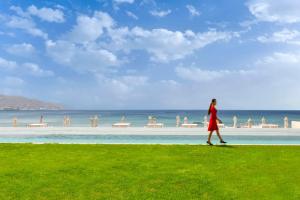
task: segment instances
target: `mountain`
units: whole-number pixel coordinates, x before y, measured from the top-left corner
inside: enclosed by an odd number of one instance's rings
[[[25,97],[17,96],[12,96],[0,95],[0,110],[56,110],[63,109],[63,106],[55,103],[45,102],[39,100],[31,99]]]

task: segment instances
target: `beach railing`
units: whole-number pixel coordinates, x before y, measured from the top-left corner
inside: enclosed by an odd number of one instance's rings
[[[12,124],[13,127],[17,127],[17,118],[15,116],[12,121],[13,121]]]

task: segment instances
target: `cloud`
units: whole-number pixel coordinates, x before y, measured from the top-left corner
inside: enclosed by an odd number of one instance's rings
[[[257,39],[259,41],[263,43],[278,43],[295,44],[300,45],[300,32],[296,30],[283,29],[283,30],[276,32],[270,35],[259,36]]]
[[[169,9],[167,10],[163,10],[157,11],[159,10],[153,10],[149,12],[150,14],[156,17],[160,17],[161,18],[166,16],[170,14],[171,14],[172,11]]]
[[[31,75],[40,77],[53,76],[54,74],[53,72],[49,70],[45,70],[39,67],[40,66],[34,63],[25,63],[21,65],[23,66],[22,67],[26,69],[26,71],[30,73]]]
[[[214,80],[230,76],[241,75],[247,75],[252,73],[251,71],[247,70],[207,70],[199,68],[193,67],[176,67],[175,70],[177,76],[183,79],[198,82],[212,81]]]
[[[250,0],[247,4],[249,10],[258,20],[263,21],[270,22],[291,23],[296,23],[300,22],[300,1],[296,0],[280,0],[276,1],[270,0]]]
[[[191,16],[199,16],[201,13],[192,5],[186,5],[186,7],[188,10]]]
[[[23,30],[28,33],[34,36],[36,36],[40,37],[44,39],[47,39],[48,37],[47,33],[44,32],[36,27],[36,24],[30,19],[16,16],[12,16],[6,23],[7,26],[13,28],[15,28]]]
[[[33,5],[32,5],[27,8],[28,15],[29,14],[32,16],[36,16],[45,21],[50,22],[54,22],[61,23],[65,21],[64,17],[64,13],[61,10],[57,9],[48,8],[44,7],[40,8],[40,9]]]
[[[270,64],[274,64],[278,65],[279,64],[283,66],[284,66],[284,64],[294,65],[296,64],[300,64],[300,53],[281,52],[276,52],[271,55],[272,56],[267,56],[262,59],[258,60],[257,63],[259,65],[264,64],[262,65]],[[299,68],[300,70],[300,67]]]
[[[95,11],[92,17],[90,17],[86,15],[81,15],[77,17],[76,24],[72,29],[65,37],[67,39],[77,43],[83,43],[93,41],[97,39],[103,33],[104,29],[107,29],[113,27],[115,22],[114,21],[107,13]]]
[[[70,67],[76,70],[81,71],[88,71],[93,72],[102,71],[106,69],[111,66],[117,66],[120,62],[116,56],[112,53],[107,50],[92,46],[87,46],[77,45],[68,41],[58,40],[60,41],[46,41],[46,49],[49,56],[56,62]]]
[[[11,5],[10,10],[14,11],[17,15],[8,16],[7,19],[6,25],[11,28],[15,28],[20,29],[34,36],[40,37],[44,39],[48,39],[48,34],[43,31],[37,27],[31,16],[35,16],[38,17],[44,21],[61,23],[65,21],[64,17],[64,13],[61,10],[57,9],[48,8],[44,7],[40,9],[33,5],[32,5],[28,7],[26,11],[25,11],[20,7],[16,6],[12,6]]]
[[[23,75],[29,74],[35,76],[52,76],[55,74],[51,71],[42,69],[40,66],[34,63],[28,63],[30,62],[24,63],[18,63],[15,61],[6,60],[6,59],[0,57],[0,70],[1,68],[7,70],[8,70],[12,73],[16,73],[17,74],[21,73]]]
[[[12,76],[6,76],[3,81],[4,85],[9,86],[22,86],[25,82],[24,80],[18,77]]]
[[[115,21],[107,13],[101,12],[96,11],[91,17],[86,15],[79,15],[77,18],[76,23],[70,31],[64,35],[59,40],[55,41],[48,40],[46,43],[46,50],[48,55],[56,62],[74,69],[74,70],[82,72],[86,71],[91,72],[96,72],[108,70],[111,66],[118,66],[121,62],[116,55],[112,52],[104,48],[102,44],[97,42],[103,35],[104,38],[104,33],[111,29],[115,26]]]
[[[129,98],[125,95],[131,95],[129,94],[138,88],[144,87],[148,82],[148,77],[144,76],[132,76],[134,75],[128,76],[128,75],[112,78],[107,78],[100,75],[99,77],[98,75],[98,80],[99,84],[105,87],[104,91],[109,91],[113,94],[112,95],[122,99],[127,98]]]
[[[213,30],[201,33],[195,33],[189,30],[184,32],[176,31],[172,31],[165,29],[156,29],[148,30],[138,27],[134,27],[130,32],[129,37],[127,40],[128,44],[125,45],[129,48],[146,50],[151,56],[151,60],[158,62],[168,62],[174,60],[182,59],[188,55],[192,54],[197,50],[217,41],[227,41],[234,37],[238,37],[238,34],[234,33],[226,32],[220,32]]]
[[[133,13],[129,11],[126,11],[127,16],[128,16],[136,20],[139,18]]]
[[[14,44],[6,48],[6,51],[11,54],[24,57],[30,56],[35,52],[35,48],[31,45],[33,44],[26,43],[23,43],[19,44]]]
[[[144,29],[140,27],[135,27],[131,29],[127,27],[119,27],[115,21],[107,13],[99,12],[95,12],[92,16],[82,15],[78,16],[77,21],[73,28],[60,39],[56,41],[47,40],[46,45],[47,54],[56,62],[80,71],[87,71],[94,72],[108,70],[114,66],[118,66],[123,62],[121,58],[124,55],[126,61],[126,56],[132,51],[137,50],[145,51],[149,54],[152,61],[159,62],[169,62],[173,60],[183,59],[188,55],[192,54],[197,50],[217,41],[227,41],[234,37],[238,37],[238,33],[223,32],[219,32],[215,30],[211,30],[201,33],[195,33],[189,30],[184,32],[178,31],[172,31],[165,29]]]
[[[0,57],[0,70],[1,68],[4,69],[9,70],[13,69],[17,67],[17,63],[14,61],[10,61]]]
[[[127,3],[131,4],[134,3],[134,0],[113,0],[114,3],[119,4]]]

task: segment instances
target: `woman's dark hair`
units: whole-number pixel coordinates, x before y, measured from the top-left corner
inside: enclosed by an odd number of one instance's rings
[[[208,114],[209,116],[211,112],[211,108],[212,104],[216,102],[216,99],[212,99],[208,110]]]

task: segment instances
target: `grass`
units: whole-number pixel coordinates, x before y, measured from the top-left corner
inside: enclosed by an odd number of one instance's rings
[[[169,146],[153,145],[61,145],[47,144],[43,145],[21,144],[0,144],[0,199],[36,199],[40,200],[57,199],[68,199],[72,200],[83,199],[183,199],[294,199],[300,199],[300,146],[232,146],[218,147],[173,145]]]

